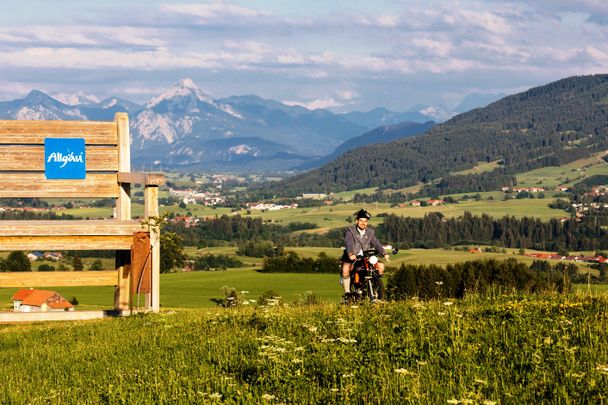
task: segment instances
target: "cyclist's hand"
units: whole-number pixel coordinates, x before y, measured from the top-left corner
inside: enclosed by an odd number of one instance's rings
[[[385,260],[390,263],[390,256],[389,254],[385,254],[384,257]]]

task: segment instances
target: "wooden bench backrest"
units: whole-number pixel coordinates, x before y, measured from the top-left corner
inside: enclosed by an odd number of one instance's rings
[[[130,164],[128,116],[126,113],[117,113],[114,122],[72,121],[0,121],[0,197],[17,198],[15,197],[64,198],[82,197],[95,198],[121,197],[121,192],[117,177],[117,172],[130,172]],[[45,138],[84,138],[86,147],[86,178],[82,180],[49,180],[45,178],[44,146]]]

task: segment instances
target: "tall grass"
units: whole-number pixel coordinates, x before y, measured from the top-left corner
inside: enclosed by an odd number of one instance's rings
[[[474,297],[460,301],[404,302],[351,307],[328,304],[311,306],[186,310],[98,321],[1,327],[0,372],[3,377],[0,399],[2,403],[375,403],[598,403],[606,400],[608,381],[608,299],[541,295],[537,296],[505,296],[490,300]]]

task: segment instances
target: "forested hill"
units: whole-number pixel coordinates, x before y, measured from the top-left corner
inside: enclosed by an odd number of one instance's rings
[[[441,125],[437,125],[423,135],[400,140],[386,144],[373,145],[353,150],[320,168],[272,185],[273,192],[280,194],[295,194],[301,192],[319,192],[338,191],[375,186],[382,186],[399,188],[436,179],[457,171],[472,167],[481,162],[500,160],[504,163],[502,173],[515,173],[537,167],[563,164],[608,148],[608,74],[599,75],[571,77],[504,98],[484,108],[476,109],[457,116]]]

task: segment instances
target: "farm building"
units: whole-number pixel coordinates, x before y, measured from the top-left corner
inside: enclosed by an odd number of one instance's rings
[[[48,290],[22,289],[13,295],[13,310],[16,312],[55,312],[72,311],[74,310],[74,306],[57,292]]]

